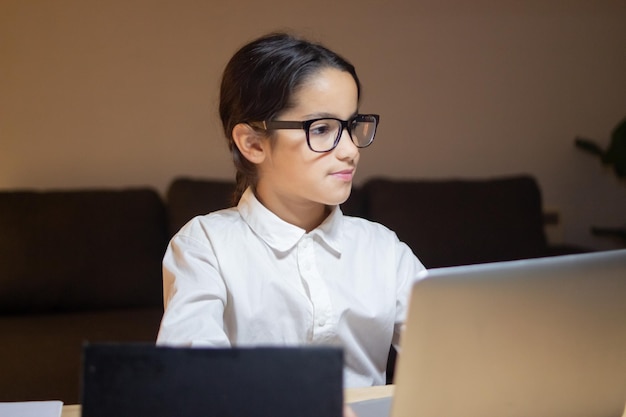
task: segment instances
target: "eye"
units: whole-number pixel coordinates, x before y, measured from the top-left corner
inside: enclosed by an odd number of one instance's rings
[[[320,120],[311,125],[309,129],[309,134],[315,136],[325,136],[329,135],[333,128],[327,120]]]

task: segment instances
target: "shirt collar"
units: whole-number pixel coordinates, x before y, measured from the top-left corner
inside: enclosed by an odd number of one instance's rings
[[[288,223],[281,219],[263,205],[256,197],[252,189],[248,188],[241,197],[237,207],[239,212],[244,220],[254,232],[273,249],[282,252],[286,252],[295,246],[306,233],[304,229]],[[337,254],[341,254],[340,235],[339,231],[343,216],[339,206],[334,206],[330,213],[320,226],[309,233],[309,235],[318,237],[329,249]]]
[[[337,255],[340,255],[342,251],[341,239],[341,225],[343,221],[343,214],[338,204],[332,208],[330,213],[320,226],[319,226],[311,232],[311,235],[319,236],[320,240],[332,251]]]

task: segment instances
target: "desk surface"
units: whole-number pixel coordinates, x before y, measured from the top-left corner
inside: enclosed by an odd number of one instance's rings
[[[344,390],[344,398],[346,403],[351,403],[366,400],[379,398],[388,397],[392,396],[394,392],[394,385],[385,385],[383,386],[377,386],[361,388],[350,388]]]
[[[358,401],[385,397],[393,395],[394,386],[390,385],[380,386],[361,388],[352,388],[344,390],[344,395],[346,403],[352,403]],[[80,417],[81,413],[80,405],[63,405],[62,417]]]

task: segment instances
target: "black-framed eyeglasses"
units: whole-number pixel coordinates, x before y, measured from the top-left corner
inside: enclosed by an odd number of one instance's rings
[[[368,146],[373,142],[378,124],[379,124],[380,116],[376,114],[358,114],[348,120],[343,120],[335,118],[320,118],[303,121],[288,121],[276,120],[248,123],[252,126],[266,130],[287,129],[303,129],[306,134],[307,144],[312,151],[320,153],[328,152],[334,149],[340,141],[343,130],[346,129],[353,143],[359,148],[364,148]]]

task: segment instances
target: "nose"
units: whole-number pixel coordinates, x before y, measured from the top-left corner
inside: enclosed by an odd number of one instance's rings
[[[344,127],[342,130],[340,139],[335,149],[339,159],[355,159],[358,154],[359,156],[359,149],[354,143],[352,139],[351,134],[348,127]]]

